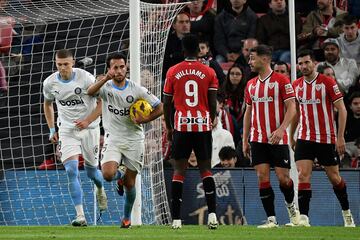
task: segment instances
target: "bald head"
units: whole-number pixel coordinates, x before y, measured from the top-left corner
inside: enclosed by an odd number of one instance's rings
[[[250,39],[246,39],[243,44],[242,53],[244,56],[247,61],[250,55],[250,49],[258,46],[258,42],[257,40],[253,38],[248,38]]]

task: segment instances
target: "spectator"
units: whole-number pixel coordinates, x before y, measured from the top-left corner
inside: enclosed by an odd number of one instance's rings
[[[275,63],[274,68],[274,72],[280,73],[281,74],[289,78],[290,78],[290,69],[289,65],[285,62],[281,61],[279,61]]]
[[[244,92],[247,81],[243,75],[244,71],[242,67],[237,65],[234,65],[229,69],[226,80],[221,88],[221,93],[224,94],[224,108],[228,109],[230,113],[234,119],[234,129],[235,127],[234,141],[237,143],[241,137],[239,135],[242,131],[243,115],[245,106],[244,101]]]
[[[257,73],[252,72],[249,63],[250,49],[258,46],[258,40],[254,38],[247,38],[243,43],[242,53],[240,55],[236,60],[235,63],[236,64],[241,66],[244,67],[244,71],[246,79],[250,79],[258,75],[257,74]]]
[[[341,28],[342,20],[347,13],[333,6],[333,0],[317,0],[318,9],[310,12],[307,17],[302,29],[302,33],[298,35],[298,40],[302,41],[303,45],[302,48],[309,48],[313,49],[316,56],[316,61],[323,61],[324,58],[321,49],[322,44],[326,38],[334,38],[338,37],[341,32]]]
[[[206,64],[210,67],[214,69],[215,72],[219,82],[220,87],[221,86],[225,80],[226,76],[223,71],[221,67],[217,61],[212,58],[212,54],[210,49],[209,42],[205,40],[199,40],[199,56],[200,60]]]
[[[239,56],[241,52],[242,46],[242,41],[248,38],[254,37],[256,29],[256,22],[257,16],[250,8],[245,5],[246,0],[230,0],[232,8],[228,10],[223,9],[221,13],[215,18],[214,41],[215,49],[217,53],[216,59],[219,63],[228,62],[234,62]]]
[[[358,27],[358,21],[356,17],[349,15],[348,15],[344,17],[343,32],[337,39],[339,44],[341,56],[345,58],[349,58],[354,59],[357,63],[358,69],[360,66],[360,31]]]
[[[228,131],[222,128],[222,124],[217,124],[212,130],[212,137],[213,141],[212,150],[211,167],[215,167],[216,165],[220,163],[219,152],[224,146],[230,146],[234,148],[235,148],[235,145],[234,140],[232,134]],[[216,110],[219,111],[219,108]],[[219,123],[220,119],[218,119]]]
[[[213,41],[214,29],[215,15],[213,11],[206,5],[204,4],[204,0],[195,0],[188,4],[187,6],[189,10],[190,19],[191,27],[191,33],[192,33],[196,34],[199,38],[204,40],[208,42],[211,50],[213,51],[214,49]]]
[[[220,163],[215,167],[231,168],[235,168],[238,158],[237,154],[234,148],[230,146],[224,146],[219,152],[218,156],[220,160]]]
[[[221,124],[223,129],[224,129],[230,132],[234,139],[234,125],[233,121],[234,121],[232,116],[230,113],[228,108],[224,108],[224,103],[225,101],[224,94],[218,93],[217,98],[217,114],[219,122],[218,124]]]
[[[346,151],[350,156],[352,158],[358,158],[359,156],[358,148],[355,144],[356,140],[360,138],[360,92],[358,91],[359,92],[355,92],[350,96],[349,100],[350,104],[350,110],[348,111],[346,124],[345,133]]]
[[[190,19],[188,15],[184,12],[180,12],[176,17],[172,26],[174,31],[170,33],[170,34],[167,41],[164,58],[163,65],[163,80],[164,82],[165,78],[167,72],[170,67],[184,60],[182,49],[181,41],[185,34],[190,32]]]
[[[273,47],[273,52],[272,61],[282,61],[287,63],[291,63],[290,54],[290,44],[289,21],[289,16],[285,0],[268,0],[270,9],[268,13],[260,17],[257,22],[256,33],[256,38],[261,44],[265,44]],[[301,20],[299,16],[296,16],[295,23],[296,21],[295,28],[296,34],[301,34]]]
[[[340,57],[340,53],[339,44],[337,40],[333,38],[328,38],[323,44],[324,53],[325,57],[325,62],[320,63],[319,66],[324,64],[332,66],[335,72],[336,80],[339,87],[342,92],[346,94],[351,86],[355,85],[359,72],[357,65],[354,59],[351,59]]]
[[[329,65],[325,64],[322,65],[319,65],[317,68],[317,72],[324,74],[324,75],[329,77],[335,80],[336,80],[334,68]]]

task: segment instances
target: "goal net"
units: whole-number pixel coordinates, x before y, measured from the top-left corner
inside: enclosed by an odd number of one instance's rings
[[[69,193],[67,176],[61,163],[57,159],[55,147],[48,140],[48,129],[42,108],[42,81],[55,70],[54,55],[56,50],[64,48],[72,50],[77,61],[77,66],[85,68],[89,72],[99,74],[105,73],[105,57],[114,52],[129,53],[129,1],[113,0],[40,0],[36,1],[15,1],[5,4],[0,3],[0,155],[0,225],[50,225],[67,224],[76,216]],[[141,3],[141,22],[138,26],[141,30],[140,57],[141,83],[157,96],[161,96],[161,71],[167,36],[173,19],[185,4],[157,4]],[[142,173],[142,209],[141,216],[143,224],[167,224],[170,220],[170,216],[163,173],[161,146],[161,120],[158,119],[145,126],[146,150],[144,169]],[[97,224],[118,224],[123,208],[123,198],[118,196],[112,184],[105,183],[109,207]],[[84,195],[84,210],[89,224],[95,224],[97,215],[94,200],[93,185],[87,177],[85,171],[79,171]],[[41,166],[45,159],[48,163],[47,167]]]

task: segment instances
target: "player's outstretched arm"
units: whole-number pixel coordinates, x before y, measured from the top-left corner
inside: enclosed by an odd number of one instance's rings
[[[145,117],[138,113],[136,118],[132,119],[134,123],[138,124],[142,124],[147,123],[157,118],[163,114],[163,104],[160,102],[153,110],[149,115],[150,116]]]
[[[47,123],[50,132],[49,139],[50,140],[54,143],[58,141],[58,137],[55,128],[54,114],[53,101],[51,101],[45,100],[43,105],[45,116]]]
[[[338,110],[338,131],[337,136],[336,147],[337,151],[340,156],[344,154],[345,152],[345,141],[344,136],[345,128],[346,124],[347,114],[346,108],[343,100],[341,99],[340,99],[335,102],[334,103],[335,108]]]
[[[102,114],[102,101],[99,97],[97,100],[97,105],[95,109],[84,119],[79,119],[75,121],[75,126],[80,129],[84,129],[86,128]]]

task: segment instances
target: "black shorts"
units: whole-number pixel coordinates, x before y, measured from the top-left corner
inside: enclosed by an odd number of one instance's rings
[[[338,155],[334,144],[326,144],[303,140],[297,140],[296,146],[295,149],[295,161],[302,160],[310,160],[315,161],[315,157],[321,165],[326,166],[334,166],[339,164],[340,160]]]
[[[172,152],[172,156],[175,160],[184,159],[188,159],[193,149],[195,154],[195,155],[198,160],[211,160],[212,148],[212,136],[211,131],[203,132],[184,132],[174,131],[173,135]]]
[[[252,164],[253,166],[264,163],[270,164],[271,167],[275,167],[286,168],[290,169],[290,158],[289,149],[288,145],[273,145],[266,143],[251,142],[250,144],[251,148],[251,156]]]

